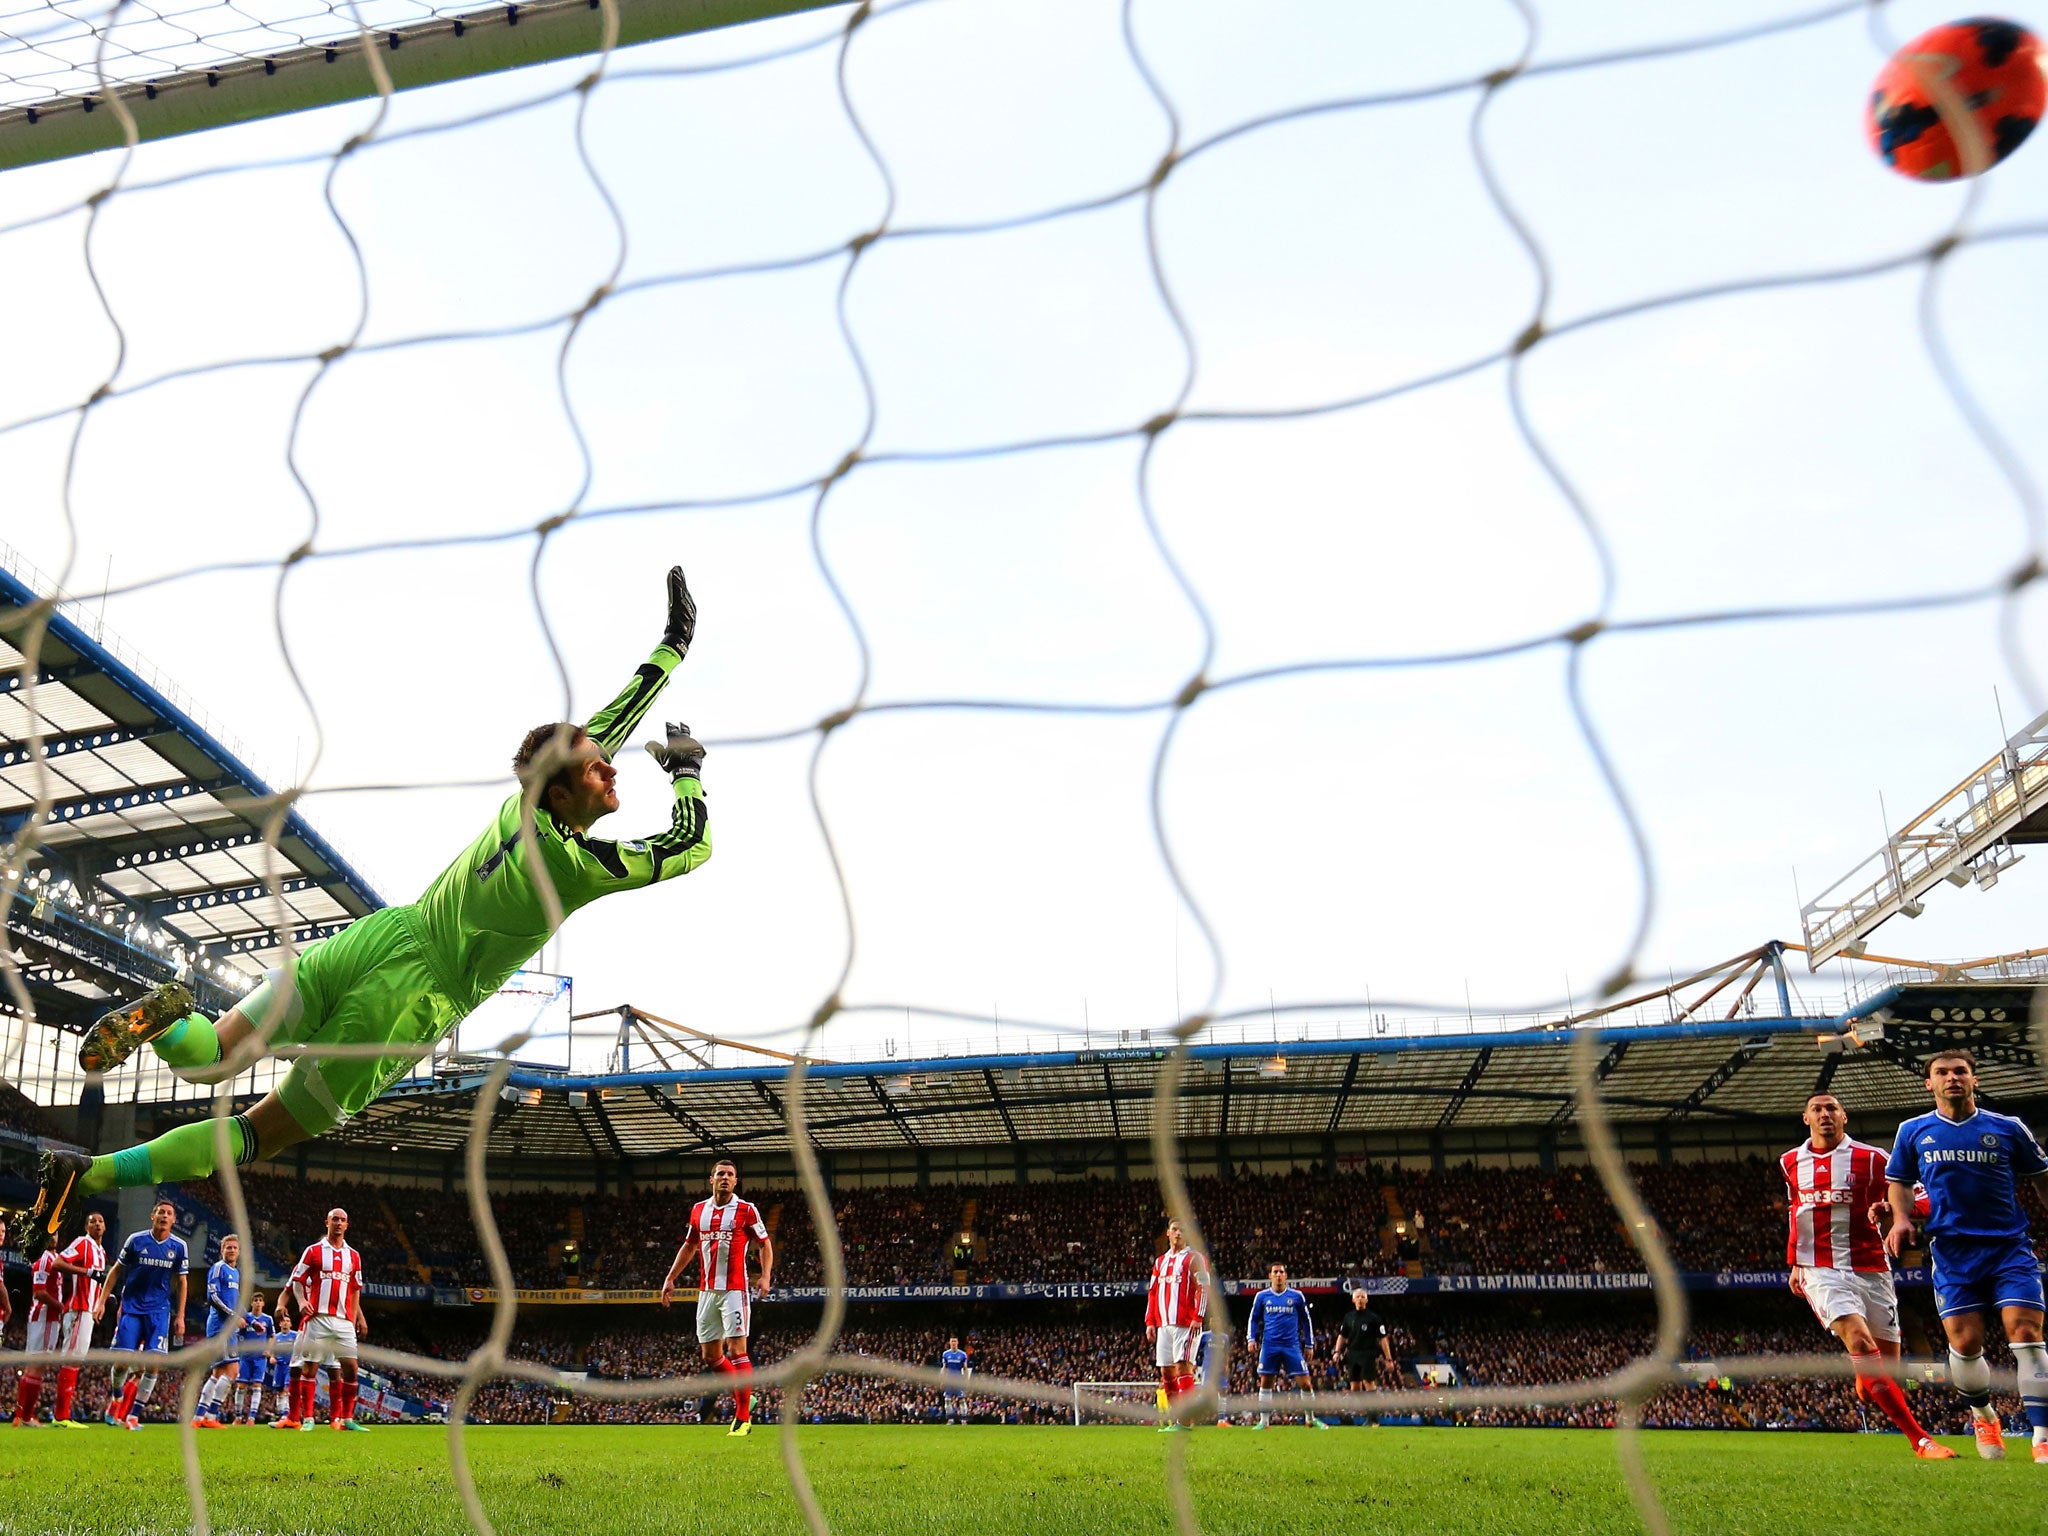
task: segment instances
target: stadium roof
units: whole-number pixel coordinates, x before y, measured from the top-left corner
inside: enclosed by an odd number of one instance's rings
[[[26,977],[40,1017],[65,1027],[80,1028],[102,1012],[109,998],[182,972],[206,1008],[226,1008],[279,953],[284,932],[300,947],[384,904],[367,882],[294,810],[286,820],[279,846],[282,901],[268,892],[262,826],[270,787],[187,706],[135,662],[61,613],[53,616],[41,648],[33,702],[44,730],[40,761],[31,746],[24,655],[9,641],[23,638],[8,618],[38,597],[4,562],[26,569],[0,546],[0,840],[12,841],[32,817],[44,773],[51,802],[6,923],[29,964]]]
[[[1934,1045],[1964,1039],[1977,1049],[1986,1098],[2013,1103],[2041,1096],[2042,1078],[2026,1030],[2032,983],[1967,981],[1894,985],[1838,1018],[1765,1017],[1426,1036],[1197,1045],[1175,1107],[1176,1135],[1187,1138],[1368,1134],[1562,1125],[1573,1117],[1572,1040],[1586,1034],[1596,1043],[1602,1096],[1617,1120],[1640,1122],[1693,1118],[1782,1124],[1817,1087],[1831,1086],[1857,1114],[1924,1108],[1921,1060]],[[807,1120],[816,1145],[828,1151],[1049,1141],[1126,1140],[1150,1136],[1153,1094],[1167,1051],[1142,1048],[810,1065]],[[589,1076],[517,1068],[494,1109],[490,1157],[634,1159],[786,1148],[787,1067],[745,1067]],[[474,1059],[429,1083],[409,1084],[377,1102],[334,1136],[346,1141],[428,1153],[458,1153],[485,1073]]]

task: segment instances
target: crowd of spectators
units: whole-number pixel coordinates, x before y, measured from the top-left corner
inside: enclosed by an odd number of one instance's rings
[[[339,1207],[349,1213],[348,1242],[363,1254],[367,1273],[393,1279],[410,1277],[404,1244],[384,1213],[383,1198],[393,1191],[364,1183],[303,1181],[287,1177],[245,1174],[241,1182],[254,1245],[275,1270],[289,1271],[305,1248],[324,1234],[327,1211]],[[230,1212],[224,1191],[214,1178],[183,1182],[179,1191],[227,1224]]]
[[[973,1372],[954,1411],[976,1422],[1063,1423],[1072,1419],[1070,1388],[1075,1381],[1143,1383],[1155,1374],[1142,1328],[1131,1303],[984,1305],[938,1316],[877,1305],[858,1310],[836,1342],[835,1353],[932,1367],[954,1333],[970,1353]],[[1422,1388],[1426,1372],[1448,1367],[1466,1385],[1534,1389],[1597,1380],[1650,1351],[1656,1316],[1646,1297],[1611,1294],[1550,1305],[1513,1298],[1396,1298],[1382,1303],[1404,1386]],[[692,1308],[669,1310],[572,1308],[523,1311],[514,1337],[513,1356],[575,1374],[571,1382],[663,1383],[648,1395],[601,1399],[568,1385],[497,1378],[478,1391],[470,1412],[491,1423],[701,1423],[730,1415],[730,1397],[679,1395],[666,1387],[699,1370]],[[1691,1324],[1686,1350],[1694,1380],[1655,1394],[1642,1409],[1646,1427],[1844,1431],[1874,1423],[1846,1380],[1787,1378],[1735,1382],[1715,1370],[1714,1362],[1745,1355],[1832,1352],[1802,1306],[1786,1293],[1704,1299]],[[948,1416],[939,1387],[839,1370],[816,1377],[804,1389],[801,1418],[815,1423],[933,1423]],[[380,1319],[376,1343],[452,1362],[466,1358],[486,1336],[487,1311],[391,1310]],[[1612,1427],[1616,1405],[1607,1399],[1555,1402],[1536,1389],[1515,1406],[1424,1413],[1422,1421],[1501,1426]],[[815,1309],[763,1309],[750,1355],[757,1369],[770,1368],[808,1340]],[[1946,1388],[1914,1382],[1908,1388],[1922,1421],[1939,1434],[1968,1434],[1964,1408]],[[427,1404],[443,1403],[454,1393],[452,1377],[423,1371],[391,1373],[398,1390]],[[1033,1383],[1050,1394],[1037,1402],[991,1393],[979,1385],[992,1376]],[[106,1372],[87,1370],[78,1401],[87,1416],[107,1401]],[[165,1419],[176,1403],[178,1372],[166,1370],[147,1417]],[[1312,1360],[1320,1392],[1341,1387],[1326,1344]],[[1251,1357],[1241,1349],[1229,1365],[1233,1392],[1252,1392]],[[1327,1335],[1346,1305],[1333,1297],[1315,1302],[1318,1327]],[[758,1418],[780,1416],[780,1394],[763,1388],[755,1398]],[[2010,1370],[2010,1355],[1993,1339],[1992,1363]],[[22,1347],[19,1312],[5,1343]],[[0,1373],[0,1407],[5,1407],[11,1373]],[[2001,1400],[2016,1433],[2018,1404]],[[1918,1320],[1923,1350],[1929,1319]]]
[[[1072,1383],[1079,1381],[1142,1383],[1155,1375],[1141,1326],[1116,1309],[1097,1306],[1048,1316],[1048,1307],[1009,1323],[985,1311],[956,1322],[899,1318],[875,1309],[839,1336],[835,1354],[934,1366],[950,1335],[958,1334],[973,1363],[957,1413],[977,1422],[1070,1423]],[[1394,1301],[1388,1317],[1405,1387],[1425,1386],[1417,1367],[1447,1366],[1467,1385],[1536,1388],[1597,1380],[1650,1351],[1656,1320],[1648,1300],[1608,1298],[1557,1311],[1513,1302]],[[1768,1293],[1720,1303],[1693,1324],[1686,1351],[1695,1379],[1652,1396],[1642,1411],[1647,1427],[1854,1431],[1878,1420],[1858,1404],[1849,1381],[1792,1378],[1730,1382],[1712,1364],[1738,1355],[1826,1352],[1827,1345],[1796,1300]],[[676,1382],[700,1369],[688,1313],[578,1329],[577,1320],[521,1322],[518,1355],[610,1383]],[[499,1380],[477,1394],[474,1415],[498,1423],[700,1423],[729,1416],[731,1400],[664,1393],[621,1400],[601,1399],[553,1385]],[[801,1403],[807,1423],[933,1423],[948,1413],[939,1387],[835,1370],[808,1382]],[[1497,1426],[1612,1428],[1616,1405],[1604,1399],[1549,1403],[1535,1393],[1520,1406],[1423,1413],[1419,1421]],[[480,1320],[387,1339],[383,1342],[459,1360],[484,1337]],[[1921,1420],[1940,1434],[1968,1434],[1965,1409],[1946,1388],[1913,1382],[1908,1387]],[[749,1350],[756,1369],[768,1369],[807,1341],[812,1315],[762,1329]],[[977,1390],[980,1379],[1000,1376],[1050,1389],[1048,1401],[1028,1401]],[[1343,1387],[1328,1352],[1318,1350],[1313,1366],[1319,1392]],[[1248,1352],[1231,1361],[1231,1390],[1248,1394],[1256,1387]],[[446,1397],[447,1380],[423,1377],[399,1382],[416,1396]],[[765,1388],[756,1392],[756,1417],[780,1416],[780,1394]],[[1342,1308],[1332,1300],[1317,1304],[1322,1328],[1333,1325]],[[2021,1420],[2014,1400],[2001,1402],[2016,1433]],[[1994,1344],[1992,1361],[2010,1368],[2006,1352]]]
[[[0,1082],[0,1125],[29,1137],[64,1140],[62,1133],[42,1108],[29,1099],[11,1084]]]
[[[1193,1178],[1190,1197],[1216,1272],[1235,1278],[1257,1278],[1278,1258],[1298,1277],[1630,1270],[1643,1266],[1592,1171],[1462,1167],[1438,1171],[1367,1168],[1354,1173]],[[831,1196],[848,1284],[865,1286],[993,1282],[1055,1282],[1143,1278],[1164,1220],[1163,1196],[1154,1181],[1094,1178],[1048,1182],[840,1189]],[[539,1288],[579,1284],[617,1290],[659,1287],[702,1190],[648,1188],[625,1193],[536,1192],[492,1195],[492,1209],[519,1285]],[[326,1208],[339,1204],[352,1212],[351,1239],[384,1279],[413,1278],[404,1242],[384,1214],[387,1203],[436,1285],[490,1284],[465,1192],[256,1176],[243,1181],[259,1244],[272,1259],[287,1261],[320,1231]],[[1776,1164],[1754,1159],[1720,1164],[1636,1165],[1631,1169],[1681,1268],[1706,1271],[1776,1267],[1782,1259],[1785,1197]],[[800,1190],[746,1190],[776,1235],[778,1284],[804,1287],[822,1282],[818,1243]],[[196,1199],[224,1213],[225,1201],[213,1180],[186,1186]],[[2031,1195],[2039,1239],[2048,1247],[2048,1212]]]

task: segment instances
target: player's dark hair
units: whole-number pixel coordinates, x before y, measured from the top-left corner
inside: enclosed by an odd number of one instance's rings
[[[1959,1059],[1965,1062],[1974,1073],[1977,1068],[1977,1062],[1972,1051],[1963,1047],[1952,1047],[1938,1050],[1925,1059],[1925,1069],[1930,1073],[1936,1063],[1945,1059]]]
[[[583,727],[573,722],[559,721],[538,725],[527,732],[514,755],[511,767],[524,784],[529,769],[545,748],[561,734],[564,745],[573,749],[587,739],[587,733]],[[558,787],[567,788],[569,775],[575,764],[563,763],[543,782],[539,794],[539,803],[545,806],[551,789]]]
[[[1838,1096],[1828,1089],[1819,1089],[1809,1094],[1805,1102],[1809,1105],[1815,1100],[1821,1098],[1828,1098],[1833,1099],[1840,1103]]]
[[[728,1167],[733,1169],[736,1179],[738,1171],[736,1162],[730,1158],[720,1158],[711,1165],[711,1172],[715,1173],[719,1167]]]

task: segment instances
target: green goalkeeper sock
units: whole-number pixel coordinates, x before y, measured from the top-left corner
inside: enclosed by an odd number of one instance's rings
[[[214,1131],[210,1119],[176,1127],[144,1145],[93,1158],[91,1169],[80,1179],[80,1191],[88,1196],[109,1190],[202,1178],[213,1172],[215,1165]],[[227,1128],[229,1147],[236,1165],[248,1160],[245,1154],[253,1141],[242,1116],[230,1117]]]
[[[185,1016],[152,1043],[153,1050],[164,1063],[174,1069],[192,1069],[212,1066],[221,1060],[221,1048],[213,1021],[196,1012]]]

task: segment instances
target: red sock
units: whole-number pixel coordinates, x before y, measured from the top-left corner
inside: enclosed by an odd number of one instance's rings
[[[124,1419],[132,1414],[140,1385],[140,1375],[131,1375],[122,1390],[114,1411],[115,1417]]]
[[[1176,1378],[1177,1391],[1179,1395],[1185,1395],[1193,1392],[1196,1388],[1196,1379],[1192,1370],[1183,1369]]]
[[[317,1388],[314,1378],[302,1375],[295,1383],[293,1416],[303,1423],[314,1419],[317,1407],[315,1399]]]
[[[751,1415],[752,1391],[750,1387],[736,1388],[734,1394],[736,1419],[750,1421]],[[730,1357],[729,1362],[737,1373],[751,1371],[750,1357],[743,1354],[736,1357]]]
[[[66,1367],[59,1370],[57,1381],[54,1417],[59,1420],[68,1420],[71,1416],[74,1396],[79,1372],[76,1367]]]
[[[1888,1375],[1875,1374],[1869,1367],[1881,1365],[1883,1356],[1874,1355],[1851,1355],[1857,1370],[1857,1380],[1866,1400],[1877,1406],[1911,1443],[1917,1445],[1927,1434],[1912,1412],[1899,1383]]]
[[[343,1422],[352,1421],[355,1415],[359,1391],[359,1379],[344,1382],[341,1388],[341,1408],[337,1417]]]
[[[43,1381],[42,1374],[24,1369],[17,1380],[17,1404],[15,1414],[17,1419],[25,1420],[33,1418],[40,1398]]]

